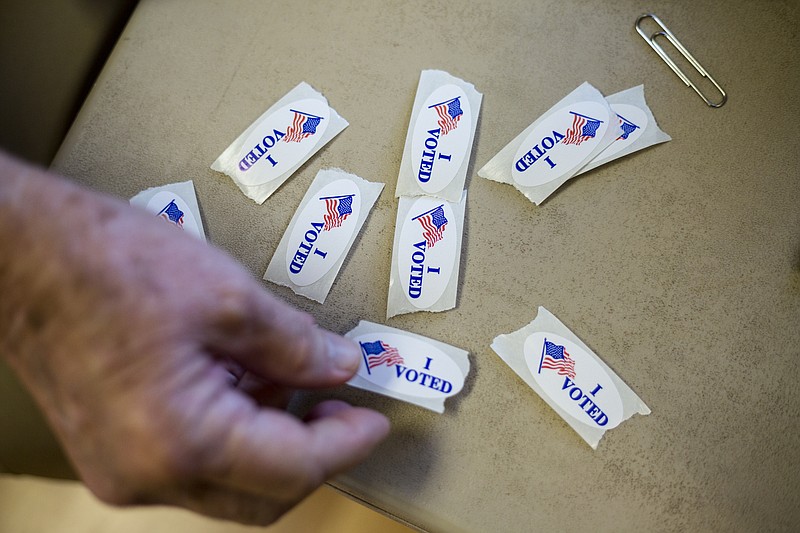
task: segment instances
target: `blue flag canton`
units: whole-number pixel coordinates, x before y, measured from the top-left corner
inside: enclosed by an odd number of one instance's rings
[[[448,223],[448,221],[445,216],[443,208],[440,206],[431,213],[431,222],[435,225],[437,229],[443,226]]]
[[[601,121],[587,120],[587,123],[583,126],[582,131],[582,135],[586,137],[595,137],[597,131],[601,124]]]
[[[382,342],[380,340],[372,342],[359,342],[366,355],[380,355],[385,351]]]
[[[627,139],[629,135],[640,127],[632,123],[626,119],[622,119],[620,126],[623,131],[622,135],[620,135],[619,139]]]
[[[448,103],[448,113],[454,120],[458,116],[462,115],[463,112],[460,106],[460,96]]]
[[[184,214],[178,207],[173,199],[164,209],[162,212],[167,215],[168,219],[175,224],[179,224]]]
[[[306,117],[305,121],[302,128],[302,134],[315,134],[317,128],[321,121],[321,117]]]
[[[352,214],[352,206],[353,196],[348,196],[343,198],[339,199],[337,210],[340,216]]]
[[[564,354],[565,350],[564,346],[558,345],[549,341],[545,341],[545,354],[555,359],[564,359]]]

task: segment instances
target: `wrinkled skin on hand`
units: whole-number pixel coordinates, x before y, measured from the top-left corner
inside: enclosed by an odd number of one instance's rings
[[[269,524],[328,478],[361,462],[388,433],[388,421],[379,413],[334,401],[321,403],[302,421],[284,411],[291,389],[341,385],[355,373],[361,356],[356,345],[315,325],[311,317],[277,300],[226,254],[183,233],[180,229],[117,200],[94,193],[0,155],[0,356],[5,357],[37,400],[84,482],[100,499],[113,504],[173,504],[215,517],[256,524]]]

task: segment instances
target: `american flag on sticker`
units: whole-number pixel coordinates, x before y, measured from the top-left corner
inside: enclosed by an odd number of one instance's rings
[[[620,126],[623,132],[616,140],[626,140],[630,134],[640,127],[622,116],[618,114],[617,115],[620,121]]]
[[[285,142],[299,142],[308,137],[316,133],[316,129],[323,118],[318,116],[313,115],[292,109],[294,116],[292,123],[287,129],[286,135],[281,139]]]
[[[573,380],[576,376],[575,369],[575,362],[566,351],[564,346],[550,342],[545,339],[544,343],[542,360],[540,366],[540,374],[542,369],[549,369],[557,371],[558,375],[566,376]]]
[[[179,209],[173,198],[157,215],[173,223],[179,227],[183,228],[184,218],[184,213]]]
[[[330,231],[331,229],[340,227],[346,218],[352,214],[352,203],[354,195],[344,195],[346,196],[325,197],[319,199],[326,202],[326,213],[323,218],[325,223],[322,231]]]
[[[567,130],[565,137],[562,141],[563,144],[570,144],[579,145],[583,142],[589,139],[594,138],[598,129],[602,123],[602,121],[570,111],[573,116],[573,123],[571,128]]]
[[[439,241],[443,238],[443,234],[448,221],[445,215],[442,205],[411,219],[419,221],[423,229],[423,237],[425,238],[427,247],[431,248]]]
[[[438,124],[441,129],[441,135],[443,136],[456,129],[463,112],[460,105],[460,96],[450,100],[430,106],[428,107],[435,109],[439,117]]]
[[[367,365],[368,371],[378,366],[383,365],[390,367],[396,364],[404,364],[404,360],[400,355],[397,349],[388,344],[379,340],[372,342],[359,342],[362,350],[362,354]]]

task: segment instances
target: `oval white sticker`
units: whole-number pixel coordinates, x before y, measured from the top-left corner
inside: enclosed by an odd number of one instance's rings
[[[238,156],[239,160],[235,171],[237,179],[246,186],[254,186],[266,183],[282,175],[309,154],[320,141],[330,121],[330,109],[326,102],[316,99],[302,99],[286,105],[265,118],[248,136]]]
[[[444,398],[457,394],[463,387],[464,377],[458,365],[441,350],[419,339],[395,333],[382,332],[361,335],[353,340],[361,346],[362,362],[358,371],[359,376],[383,389],[410,396],[421,398]]]
[[[523,186],[535,186],[544,184],[569,174],[584,163],[602,139],[609,126],[609,115],[606,107],[597,102],[584,101],[561,108],[542,120],[524,140],[517,151],[512,164],[512,174],[514,181]]]
[[[472,127],[471,109],[465,92],[453,83],[438,88],[427,98],[416,119],[411,145],[412,157],[412,169],[417,183],[426,193],[436,193],[445,188],[456,176],[470,148],[469,144]]]
[[[179,227],[192,233],[201,238],[205,238],[194,214],[182,197],[170,191],[162,190],[157,193],[148,201],[146,209],[161,218]]]
[[[337,262],[347,250],[351,238],[357,226],[360,213],[361,201],[358,187],[352,180],[340,179],[327,185],[311,198],[297,218],[295,226],[289,239],[286,254],[286,266],[290,280],[296,285],[307,286],[321,279]]]
[[[410,303],[420,309],[428,308],[439,300],[450,280],[457,258],[457,244],[459,231],[453,210],[448,203],[436,198],[420,197],[411,206],[401,228],[398,249],[398,264],[399,277],[404,294]]]
[[[604,430],[614,428],[622,421],[623,410],[621,397],[609,376],[593,357],[575,343],[556,334],[545,332],[536,332],[527,338],[524,344],[524,355],[526,363],[536,382],[550,398],[575,420],[590,427]]]
[[[646,113],[641,109],[635,106],[628,104],[611,104],[612,110],[616,113],[622,133],[610,146],[601,153],[603,159],[610,158],[626,148],[633,143],[643,134],[647,127],[648,123],[648,118]]]

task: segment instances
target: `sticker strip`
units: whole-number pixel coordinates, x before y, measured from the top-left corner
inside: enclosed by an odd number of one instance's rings
[[[362,361],[357,374],[347,383],[352,386],[418,405],[441,414],[444,410],[445,399],[460,393],[470,369],[468,352],[438,341],[402,330],[361,320],[358,326],[345,335],[360,345],[362,353]]]
[[[207,240],[205,235],[193,181],[187,181],[146,189],[130,199],[130,204],[144,209],[150,212],[169,223],[206,242]]]
[[[385,184],[369,182],[357,176],[338,169],[327,169],[319,171],[303,199],[279,244],[264,275],[264,279],[290,288],[298,294],[323,304],[351,247],[382,190]]]
[[[421,72],[406,139],[395,195],[398,197],[428,195],[454,202],[459,202],[465,182],[483,95],[476,91],[473,85],[442,71],[434,70],[425,70]]]
[[[617,116],[622,133],[612,144],[581,169],[577,174],[582,174],[609,162],[656,144],[670,141],[671,137],[660,129],[652,113],[645,100],[643,84],[612,95],[605,98]]]
[[[511,184],[530,200],[538,205],[564,183],[578,173],[580,169],[610,145],[622,132],[615,115],[601,93],[586,81],[524,130],[478,171],[478,175],[486,179]]]
[[[459,202],[455,203],[432,197],[402,197],[399,201],[394,240],[387,307],[387,319],[400,314],[422,311],[438,312],[454,308],[456,304],[467,190],[463,190]]]
[[[648,415],[651,411],[627,384],[568,328],[545,308],[539,307],[537,316],[530,324],[513,333],[496,337],[490,347],[595,450],[606,431],[615,427],[635,414]]]
[[[307,160],[348,126],[348,122],[340,116],[329,106],[326,98],[303,81],[267,110],[240,135],[219,157],[210,167],[214,170],[229,175],[246,196],[261,204],[270,196]]]

